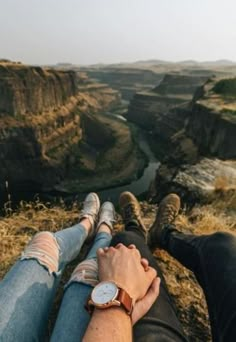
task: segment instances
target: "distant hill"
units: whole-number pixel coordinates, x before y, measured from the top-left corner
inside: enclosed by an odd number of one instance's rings
[[[229,66],[236,65],[236,62],[234,61],[229,60],[225,59],[222,59],[214,61],[210,61],[200,62],[199,64],[207,66]]]
[[[171,61],[167,61],[156,59],[151,59],[147,60],[139,60],[132,62],[125,62],[106,64],[100,63],[89,65],[86,67],[91,67],[96,69],[101,68],[150,68],[154,67],[155,68],[168,67],[175,68],[181,67],[204,68],[213,68],[232,67],[236,67],[236,62],[230,60],[224,59],[222,59],[214,61],[205,61],[201,62],[196,60],[186,60],[175,62]]]

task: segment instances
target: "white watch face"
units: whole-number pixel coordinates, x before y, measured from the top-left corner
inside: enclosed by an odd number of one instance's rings
[[[118,288],[117,288],[116,284],[115,284],[111,282],[102,282],[96,286],[92,292],[91,297],[94,303],[99,304],[105,304],[107,303],[115,298],[118,292]]]

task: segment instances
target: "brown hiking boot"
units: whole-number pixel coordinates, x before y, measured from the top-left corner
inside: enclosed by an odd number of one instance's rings
[[[125,192],[121,193],[119,200],[120,209],[121,211],[121,215],[126,226],[132,223],[133,222],[135,227],[136,225],[139,230],[140,230],[145,238],[146,240],[147,236],[147,231],[145,227],[141,218],[140,210],[140,206],[138,201],[134,195],[130,192]]]
[[[165,225],[173,223],[179,212],[180,206],[180,200],[179,196],[173,193],[172,193],[168,195],[161,201],[161,202],[157,211],[156,217],[155,221],[149,231],[148,242],[150,249],[155,249],[156,247],[160,247],[161,235],[164,224]]]

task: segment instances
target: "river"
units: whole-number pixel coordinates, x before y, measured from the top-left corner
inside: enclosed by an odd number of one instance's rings
[[[151,182],[155,177],[156,171],[160,165],[160,163],[152,152],[145,136],[145,133],[140,130],[139,138],[138,141],[140,149],[144,152],[147,157],[149,162],[144,171],[141,177],[137,179],[126,185],[120,186],[115,187],[103,190],[97,192],[99,196],[102,201],[110,200],[114,203],[117,203],[119,198],[120,193],[124,191],[129,191],[138,196],[148,191]],[[117,118],[123,121],[127,120],[122,116],[111,113],[107,113],[107,115],[113,115]],[[86,194],[80,194],[79,197],[83,196]]]

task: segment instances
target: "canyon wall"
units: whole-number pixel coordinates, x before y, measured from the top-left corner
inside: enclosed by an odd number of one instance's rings
[[[171,122],[174,126],[174,118],[178,122],[180,118],[182,126],[185,118],[185,115],[181,115],[182,110],[186,114],[184,109],[190,102],[195,90],[207,79],[203,76],[192,76],[176,74],[167,74],[163,79],[160,84],[151,91],[138,93],[136,94],[130,103],[127,115],[128,119],[144,128],[155,132],[156,130],[159,136],[159,126],[165,122],[168,127]],[[176,127],[179,128],[179,122]],[[173,108],[174,114],[171,111]],[[169,119],[169,112],[171,117]]]
[[[156,85],[160,82],[164,75],[163,73],[156,73],[151,70],[148,70],[136,68],[128,68],[120,67],[122,68],[102,67],[97,68],[89,67],[83,68],[90,77],[95,79],[100,82],[105,83],[114,89],[118,90],[122,94],[122,98],[126,100],[132,99],[133,95],[137,92],[144,90],[150,90]]]
[[[130,104],[127,118],[149,131],[153,148],[162,163],[161,167],[157,170],[157,175],[151,186],[151,196],[160,200],[162,196],[172,191],[176,191],[185,200],[190,204],[207,197],[213,192],[219,179],[227,178],[226,182],[230,188],[236,185],[236,165],[234,160],[236,156],[235,142],[236,130],[236,103],[235,98],[232,94],[232,87],[233,81],[224,79],[223,85],[217,86],[222,80],[213,77],[207,80],[204,76],[196,77],[197,76],[171,74],[166,76],[157,88],[151,91],[136,94]]]
[[[0,65],[0,115],[18,116],[19,115],[33,114],[38,115],[47,110],[52,111],[66,104],[68,98],[77,94],[76,77],[75,73],[72,71],[59,71],[43,69],[39,67],[30,67],[19,64],[13,64],[5,63]]]
[[[236,104],[235,95],[231,93],[236,85],[236,78],[219,80],[212,78],[206,84],[199,89],[192,104],[186,127],[186,135],[192,138],[198,147],[201,154],[215,156],[224,159],[236,158],[235,138],[236,136]],[[223,80],[226,90],[223,90],[223,94],[215,91],[221,83]]]
[[[172,191],[179,193],[184,200],[189,204],[193,204],[197,201],[210,200],[214,197],[215,192],[224,189],[224,191],[234,191],[236,182],[236,151],[235,147],[236,125],[236,105],[235,96],[232,96],[230,88],[228,93],[220,94],[215,91],[218,87],[220,80],[214,78],[209,80],[196,91],[192,102],[186,111],[185,123],[181,130],[169,137],[172,149],[158,171],[152,189],[154,189],[155,196],[159,197],[157,191],[162,195]],[[163,131],[159,129],[159,134],[163,136]],[[227,78],[223,81],[227,84]],[[230,82],[232,85],[232,78]]]
[[[0,68],[0,160],[1,164],[0,173],[0,188],[3,189],[6,181],[10,184],[12,191],[20,191],[24,190],[37,191],[52,189],[54,185],[64,178],[70,167],[70,156],[72,149],[77,147],[83,136],[83,131],[81,125],[81,114],[96,113],[108,109],[120,100],[120,95],[106,86],[96,87],[96,91],[83,90],[79,91],[78,87],[80,82],[75,72],[54,70],[26,66],[21,64],[1,63]],[[85,84],[81,83],[82,89]]]

